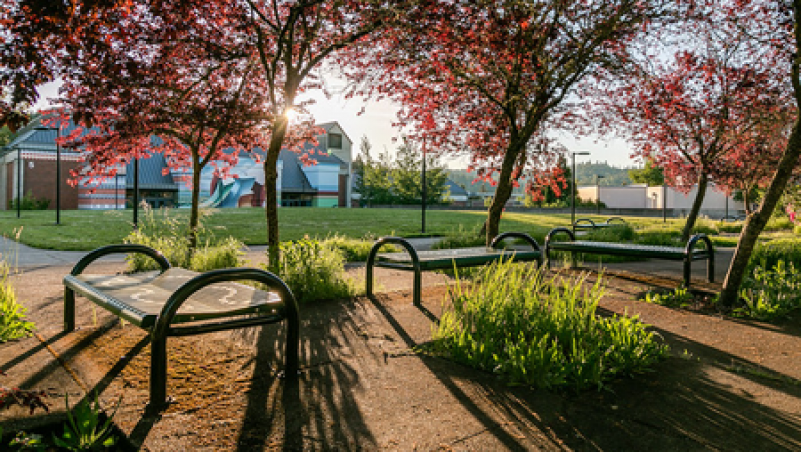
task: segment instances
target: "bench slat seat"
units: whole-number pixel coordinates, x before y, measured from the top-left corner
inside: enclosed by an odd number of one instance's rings
[[[690,287],[691,262],[697,260],[707,260],[707,278],[709,282],[714,282],[714,252],[711,241],[705,234],[697,234],[689,239],[685,247],[658,246],[629,243],[600,242],[588,241],[577,241],[575,233],[571,229],[560,227],[552,230],[547,234],[545,242],[545,257],[550,267],[551,252],[555,251],[570,252],[575,263],[575,253],[616,255],[643,258],[655,258],[669,260],[678,260],[683,262],[683,281],[685,287]],[[559,234],[563,234],[568,237],[569,241],[555,241],[554,237]],[[698,242],[704,243],[704,248],[695,247]]]
[[[65,277],[65,285],[78,290],[97,304],[107,305],[109,310],[141,328],[148,329],[155,325],[156,321],[169,297],[182,285],[200,274],[181,268],[172,267],[160,275],[157,271],[128,275],[107,275],[85,274]],[[283,314],[283,304],[280,297],[276,293],[257,290],[253,287],[238,283],[228,282],[206,287],[193,294],[183,303],[172,319],[172,324],[250,314]]]
[[[421,302],[422,280],[421,271],[477,266],[502,260],[519,261],[536,261],[540,266],[543,261],[543,255],[538,243],[527,234],[514,232],[507,232],[498,235],[492,242],[490,247],[478,247],[454,249],[417,251],[407,240],[397,237],[386,237],[379,240],[372,246],[366,265],[366,292],[369,297],[373,295],[373,279],[374,267],[378,267],[410,271],[414,271],[413,288],[413,303],[419,306]],[[397,244],[404,248],[406,252],[378,253],[382,247],[390,244]],[[520,246],[514,245],[502,247],[502,243],[508,239],[520,239],[527,242],[528,246]]]
[[[618,243],[583,241],[576,241],[572,242],[550,242],[550,249],[556,251],[572,251],[599,254],[620,255],[633,257],[656,258],[671,260],[682,260],[686,257],[685,248],[677,247]],[[698,260],[707,259],[709,253],[704,249],[694,249],[691,254],[692,260]]]
[[[421,270],[451,269],[455,266],[460,267],[478,266],[497,261],[503,258],[524,261],[538,260],[542,258],[542,252],[528,248],[514,247],[499,249],[483,247],[473,247],[456,249],[417,251]],[[390,263],[398,265],[394,268],[409,267],[412,263],[411,255],[403,251],[394,253],[381,253],[376,256],[376,266],[383,267]]]
[[[167,337],[172,336],[183,336],[284,322],[286,335],[284,347],[285,363],[284,374],[291,379],[296,375],[299,364],[300,323],[297,303],[291,291],[280,278],[264,270],[253,268],[228,268],[199,273],[172,266],[164,256],[153,248],[136,244],[122,244],[99,248],[85,255],[64,278],[64,332],[75,330],[75,295],[82,295],[104,308],[149,332],[151,349],[150,396],[149,410],[160,410],[167,405]],[[84,269],[106,254],[139,253],[150,257],[159,265],[160,271],[126,275],[83,274]],[[238,281],[254,281],[269,289],[261,290]]]

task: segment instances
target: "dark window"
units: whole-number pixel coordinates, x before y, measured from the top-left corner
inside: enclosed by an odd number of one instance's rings
[[[329,148],[338,149],[342,149],[342,135],[340,134],[330,133],[328,136],[328,146]]]

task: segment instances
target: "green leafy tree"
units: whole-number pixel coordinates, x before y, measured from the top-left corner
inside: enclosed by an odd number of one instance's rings
[[[421,150],[412,145],[407,139],[397,150],[396,162],[391,172],[394,200],[394,204],[416,204],[421,202],[422,196],[421,190],[422,184],[422,165]],[[447,175],[437,156],[428,153],[425,155],[426,161],[426,204],[432,204],[441,203],[445,190],[445,184],[447,180]]]
[[[627,172],[632,182],[639,184],[646,184],[650,186],[662,185],[664,182],[664,176],[662,168],[656,167],[652,159],[648,159],[642,169],[632,169]]]

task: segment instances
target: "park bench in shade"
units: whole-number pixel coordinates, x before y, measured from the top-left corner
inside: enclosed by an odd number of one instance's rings
[[[575,233],[578,230],[591,230],[624,225],[626,224],[625,220],[619,217],[609,217],[606,221],[601,223],[597,223],[590,219],[586,218],[577,219],[572,225],[572,228]]]
[[[372,247],[366,264],[366,291],[368,296],[373,295],[373,279],[374,267],[379,267],[410,271],[414,271],[413,288],[413,302],[416,306],[421,304],[422,271],[478,266],[502,260],[517,261],[536,261],[541,266],[543,257],[539,244],[526,233],[508,232],[499,235],[494,239],[489,247],[479,247],[452,249],[417,251],[407,240],[397,237],[387,237],[379,239]],[[501,246],[506,239],[521,239],[527,243],[528,247],[505,247]],[[404,248],[405,252],[378,253],[382,247],[390,244],[396,244]]]
[[[584,241],[577,241],[573,232],[567,228],[555,228],[548,233],[545,240],[545,258],[550,267],[551,253],[555,251],[571,252],[572,261],[575,262],[575,253],[614,255],[642,258],[651,258],[683,261],[683,279],[685,287],[690,287],[691,262],[697,260],[707,260],[707,278],[709,282],[714,282],[714,252],[711,242],[705,234],[697,234],[690,238],[685,247],[658,246],[627,243],[619,243]],[[562,233],[568,236],[569,241],[553,241],[555,235]],[[695,248],[700,241],[705,245],[701,248]]]
[[[167,373],[167,337],[192,335],[280,322],[286,322],[285,365],[284,374],[287,378],[295,377],[298,369],[299,335],[300,324],[297,303],[291,292],[281,279],[269,272],[254,268],[235,268],[210,271],[202,274],[175,267],[158,251],[143,245],[126,244],[107,246],[94,250],[81,259],[64,279],[64,330],[68,332],[75,329],[75,293],[82,295],[118,316],[150,333],[151,357],[149,410],[160,410],[168,404],[166,391]],[[160,267],[159,271],[130,274],[107,275],[83,274],[84,270],[93,262],[102,256],[120,253],[141,253],[154,259]],[[235,281],[254,281],[266,285],[270,291],[259,290]]]

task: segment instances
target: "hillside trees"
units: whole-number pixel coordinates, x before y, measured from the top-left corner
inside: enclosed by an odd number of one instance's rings
[[[416,142],[425,141],[439,152],[457,154],[467,151],[471,157],[471,166],[480,178],[497,181],[496,193],[484,226],[488,241],[497,234],[501,214],[514,186],[527,171],[531,171],[530,187],[549,186],[559,191],[557,176],[543,169],[555,167],[557,153],[550,147],[537,145],[536,141],[545,137],[549,128],[558,125],[570,128],[570,110],[563,105],[576,85],[595,69],[618,59],[629,41],[638,35],[655,15],[661,14],[670,2],[626,0],[591,2],[576,0],[536,1],[504,0],[457,0],[409,10],[403,25],[388,33],[363,53],[363,70],[349,73],[354,79],[370,84],[358,92],[395,99],[400,106],[399,125],[410,127],[409,137]]]

